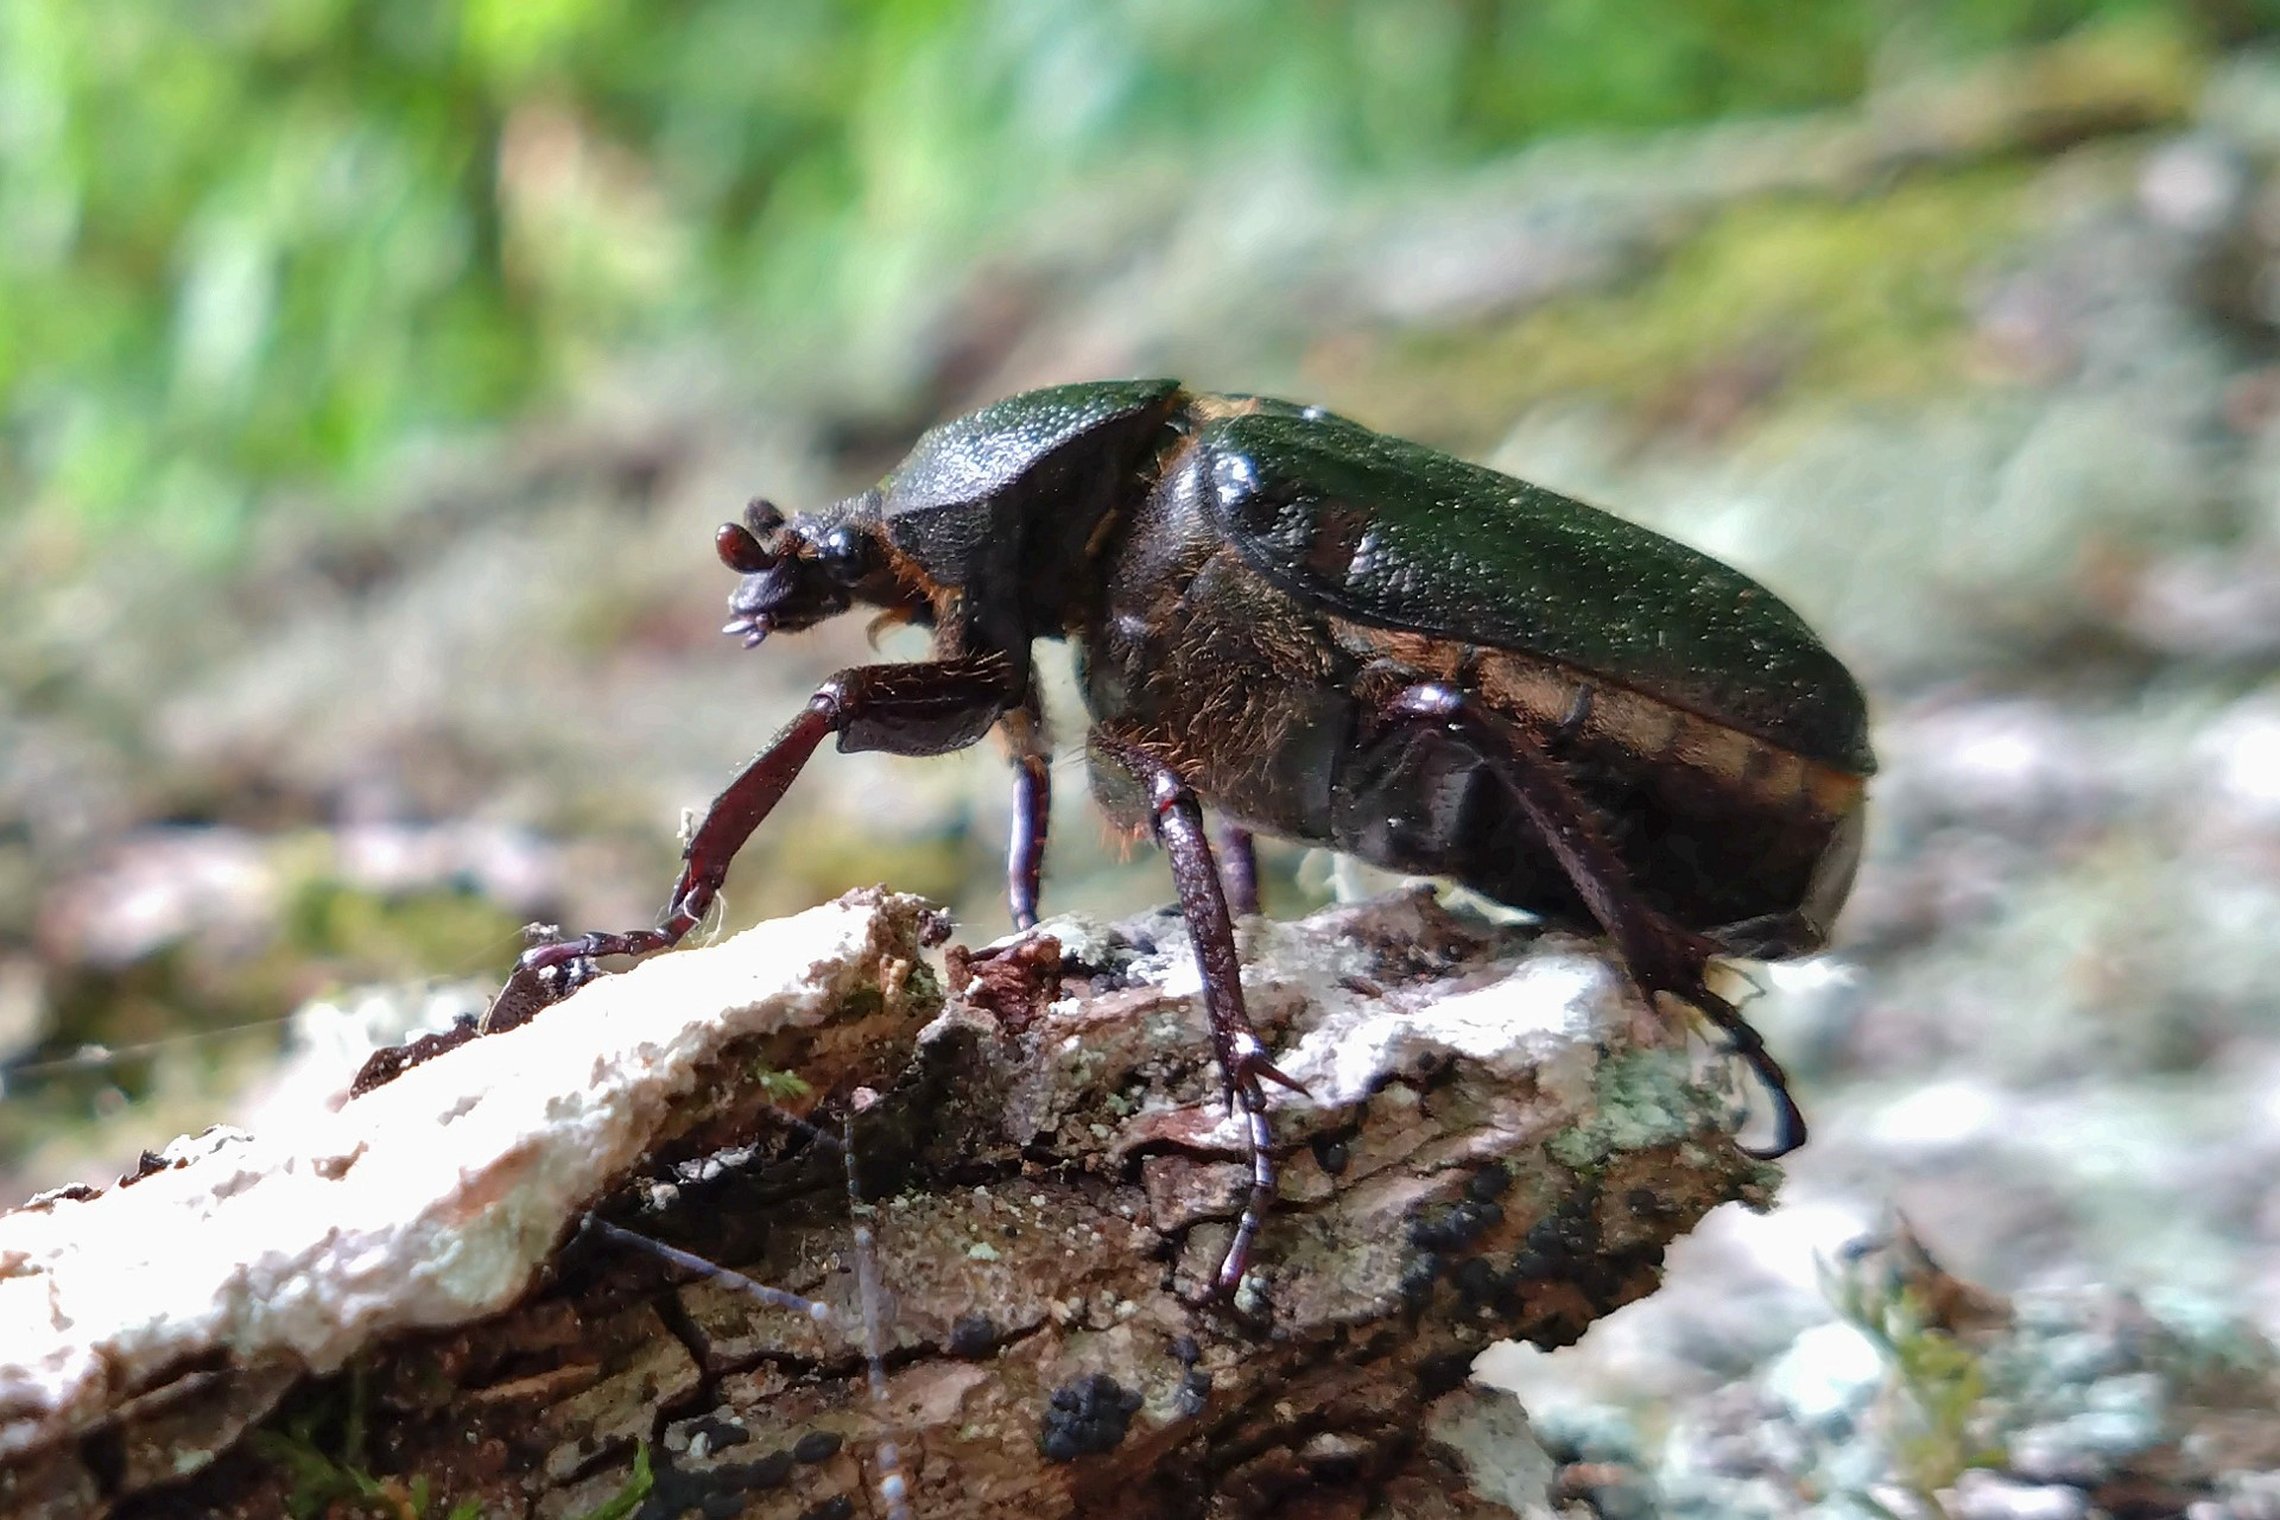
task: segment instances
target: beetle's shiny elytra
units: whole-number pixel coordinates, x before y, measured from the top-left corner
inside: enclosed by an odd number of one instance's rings
[[[931,429],[881,485],[807,517],[758,502],[717,536],[720,558],[740,574],[726,631],[751,644],[864,605],[933,630],[933,660],[841,671],[715,801],[692,838],[672,902],[656,928],[583,937],[529,951],[502,999],[535,1007],[592,976],[597,955],[648,953],[677,943],[710,907],[735,853],[828,734],[844,749],[941,754],[1001,730],[1016,766],[1008,893],[1017,925],[1035,923],[1050,776],[1031,645],[1063,637],[1078,651],[1094,793],[1114,821],[1152,828],[1167,851],[1199,958],[1216,1054],[1252,1150],[1252,1191],[1220,1278],[1234,1287],[1275,1186],[1263,1085],[1284,1082],[1245,1016],[1228,907],[1256,911],[1253,832],[1315,843],[1403,872],[1448,876],[1510,905],[1606,930],[1643,993],[1671,993],[1722,1028],[1777,1101],[1776,1156],[1803,1142],[1804,1127],[1780,1070],[1750,1027],[1703,983],[1717,950],[1773,957],[1817,949],[1851,887],[1873,762],[1861,689],[1791,609],[1740,572],[1639,526],[1554,493],[1316,409],[1263,398],[1199,394],[1160,380],[1069,385],[1018,395]],[[1225,821],[1217,856],[1201,825],[1205,806]]]

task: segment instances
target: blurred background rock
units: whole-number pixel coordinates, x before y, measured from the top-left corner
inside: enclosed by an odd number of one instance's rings
[[[648,920],[673,872],[678,814],[704,802],[825,671],[865,656],[861,629],[838,626],[746,657],[715,633],[728,585],[709,532],[753,493],[811,506],[870,482],[928,422],[1029,385],[1140,372],[1305,398],[1614,507],[1744,566],[1801,608],[1870,686],[1881,757],[1871,854],[1832,955],[1773,975],[1760,1017],[1817,1122],[1773,1217],[1718,1219],[1673,1260],[1671,1287],[1556,1358],[1504,1354],[1498,1373],[1547,1398],[1621,1402],[1658,1430],[1691,1398],[1796,1359],[1833,1313],[1817,1264],[1898,1206],[1959,1273],[2003,1291],[2158,1285],[2271,1332],[2280,1316],[2280,178],[2280,8],[2257,0],[1930,0],[1758,7],[1707,0],[736,2],[729,0],[240,0],[188,9],[103,0],[11,0],[0,17],[0,1194],[116,1176],[139,1147],[241,1112],[310,998],[343,1028],[385,1009],[478,1007],[532,918],[615,928]],[[988,747],[952,760],[820,759],[730,881],[731,923],[881,880],[951,902],[977,941],[1001,930],[1005,767]],[[1108,839],[1063,763],[1047,907],[1129,908],[1169,896],[1160,861]],[[1270,906],[1293,912],[1326,892],[1321,864],[1270,852]]]

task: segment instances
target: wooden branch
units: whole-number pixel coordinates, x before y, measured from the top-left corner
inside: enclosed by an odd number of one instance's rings
[[[589,1516],[652,1472],[640,1515],[881,1513],[882,1449],[891,1441],[919,1517],[1206,1514],[1510,1514],[1544,1498],[1517,1407],[1463,1383],[1472,1356],[1500,1337],[1560,1345],[1657,1283],[1663,1245],[1723,1200],[1761,1200],[1770,1175],[1731,1146],[1728,1099],[1692,1082],[1686,1046],[1585,944],[1460,919],[1418,893],[1244,931],[1252,1013],[1308,1096],[1277,1099],[1283,1196],[1238,1303],[1207,1291],[1244,1191],[1239,1136],[1225,1116],[1176,916],[1107,929],[1064,919],[995,952],[949,951],[949,998],[921,955],[930,915],[912,898],[867,894],[603,980],[528,1025],[421,1064],[301,1136],[240,1141],[93,1199],[48,1201],[0,1219],[0,1511],[283,1514],[294,1479],[408,1514],[417,1478],[433,1515],[472,1499],[485,1515]],[[772,1308],[589,1231],[557,1250],[585,1210],[828,1305],[824,1321]],[[872,1394],[853,1219],[839,1147],[769,1105],[807,1112],[828,1138],[849,1111],[876,1261],[884,1396]]]

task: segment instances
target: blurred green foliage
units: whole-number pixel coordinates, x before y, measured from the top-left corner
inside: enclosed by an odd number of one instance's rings
[[[1854,202],[1800,197],[1747,202],[1715,215],[1649,276],[1606,293],[1524,310],[1505,320],[1407,336],[1372,374],[1362,408],[1395,431],[1452,436],[1483,448],[1529,403],[1589,398],[1666,425],[1687,422],[1689,408],[1769,408],[1791,395],[1824,403],[1921,396],[1972,372],[1966,293],[1988,260],[2016,240],[2033,171],[2025,165],[1996,164],[1915,179]]]
[[[89,535],[131,520],[182,550],[227,551],[267,485],[301,479],[354,488],[397,443],[506,412],[573,381],[602,355],[692,332],[781,364],[818,342],[894,331],[931,285],[1073,184],[1262,149],[1304,156],[1332,172],[1370,174],[1463,163],[1562,127],[1642,127],[1850,100],[1897,48],[1911,61],[2042,37],[2114,12],[2177,9],[2137,0],[1329,0],[394,0],[7,0],[0,8],[0,491],[9,504]]]

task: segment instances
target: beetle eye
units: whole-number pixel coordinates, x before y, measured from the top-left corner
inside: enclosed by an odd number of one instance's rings
[[[824,568],[836,581],[850,585],[868,573],[871,560],[870,543],[864,535],[851,526],[841,525],[830,530],[817,542],[817,555]]]

